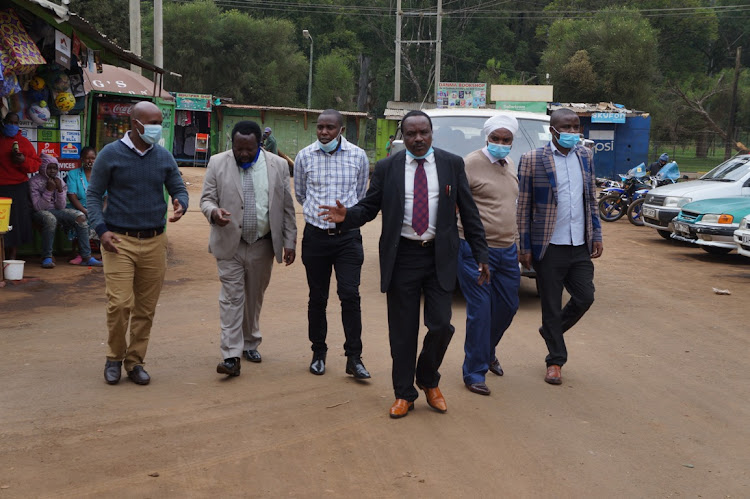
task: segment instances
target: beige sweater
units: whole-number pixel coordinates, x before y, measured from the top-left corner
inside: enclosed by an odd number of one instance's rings
[[[486,233],[487,244],[491,248],[505,248],[516,242],[517,238],[516,208],[519,189],[515,165],[509,157],[505,166],[490,161],[481,149],[471,153],[464,158],[466,175]],[[459,217],[458,225],[460,238],[464,238],[462,225]]]

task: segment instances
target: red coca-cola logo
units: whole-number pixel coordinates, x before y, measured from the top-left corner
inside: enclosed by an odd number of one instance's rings
[[[131,104],[115,104],[112,109],[112,110],[114,114],[123,115],[129,115],[131,110],[132,106]]]

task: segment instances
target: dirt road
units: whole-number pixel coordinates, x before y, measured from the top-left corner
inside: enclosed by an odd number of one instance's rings
[[[523,281],[520,311],[501,344],[500,358],[506,373],[502,379],[489,374],[490,398],[467,392],[461,380],[465,310],[461,297],[454,299],[454,338],[443,365],[441,386],[450,410],[445,415],[432,411],[421,396],[407,418],[392,421],[387,414],[393,400],[384,295],[379,294],[377,250],[379,218],[363,229],[366,255],[362,279],[364,361],[374,379],[359,383],[344,374],[343,337],[336,301],[329,309],[329,356],[326,376],[318,377],[307,372],[311,355],[306,330],[306,283],[302,263],[275,267],[261,318],[263,363],[244,363],[240,378],[225,379],[214,371],[220,359],[218,325],[218,283],[214,259],[206,252],[208,225],[197,208],[203,170],[186,168],[183,176],[190,184],[191,210],[180,222],[169,226],[170,262],[156,317],[146,366],[154,381],[145,388],[124,380],[117,386],[106,385],[102,377],[106,341],[103,274],[62,264],[52,271],[39,269],[37,260],[27,262],[26,274],[42,277],[43,281],[0,289],[0,498],[55,497],[344,497],[480,497],[750,497],[750,402],[748,398],[748,297],[750,293],[750,260],[736,255],[716,257],[699,250],[666,242],[650,229],[633,227],[625,220],[604,225],[605,254],[596,264],[596,304],[568,337],[569,362],[563,370],[564,384],[558,387],[543,383],[545,346],[537,331],[541,316],[532,280]],[[730,296],[715,295],[711,287],[731,290]]]

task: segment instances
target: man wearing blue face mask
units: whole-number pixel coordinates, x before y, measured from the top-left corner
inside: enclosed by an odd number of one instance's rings
[[[346,372],[358,379],[367,379],[371,377],[361,361],[362,345],[361,336],[362,328],[359,286],[364,254],[359,228],[343,231],[317,214],[321,205],[332,204],[338,199],[347,206],[353,206],[365,195],[369,173],[369,163],[365,151],[343,138],[343,116],[337,110],[329,109],[319,115],[316,126],[317,141],[298,153],[294,168],[294,182],[296,199],[302,205],[305,224],[301,248],[309,289],[308,316],[308,334],[313,354],[309,370],[317,376],[325,373],[327,325],[326,313],[332,270],[336,273],[337,293],[341,302],[341,315],[345,337],[344,349],[347,357]]]
[[[89,223],[99,235],[102,248],[107,300],[108,351],[104,371],[105,381],[111,385],[119,382],[123,363],[129,378],[136,384],[145,385],[150,382],[150,377],[143,367],[153,320],[166,269],[167,239],[165,229],[167,206],[164,195],[164,187],[172,198],[173,214],[168,221],[177,223],[188,208],[188,194],[173,156],[158,143],[161,137],[162,111],[154,104],[143,100],[131,108],[131,128],[122,139],[106,145],[97,157],[87,191]],[[108,194],[106,214],[101,208],[104,192]],[[125,341],[130,328],[130,342]]]
[[[484,132],[487,138],[487,146],[471,153],[464,160],[467,179],[485,231],[488,248],[491,282],[479,286],[477,267],[469,244],[464,237],[463,226],[459,220],[459,234],[458,277],[466,302],[467,314],[463,379],[466,386],[472,392],[483,395],[490,395],[490,391],[485,382],[485,376],[488,370],[499,376],[504,373],[496,354],[496,348],[504,333],[509,326],[519,306],[518,290],[520,285],[520,271],[518,266],[516,208],[518,193],[518,180],[513,160],[508,156],[519,125],[515,117],[503,113],[489,118],[484,125]]]
[[[31,215],[33,211],[30,200],[28,183],[29,179],[27,174],[36,173],[39,169],[41,161],[34,147],[23,135],[19,128],[19,116],[15,113],[8,113],[3,120],[0,132],[0,197],[12,199],[9,225],[13,226],[13,230],[7,232],[4,236],[6,255],[0,255],[4,259],[15,260],[18,247],[32,240],[32,220]]]
[[[542,308],[542,325],[539,329],[549,352],[545,360],[547,367],[545,382],[555,385],[562,384],[561,369],[567,360],[567,351],[563,334],[577,323],[594,302],[594,266],[591,259],[601,257],[603,249],[601,227],[597,209],[593,152],[589,149],[578,145],[580,138],[580,122],[577,114],[569,109],[558,109],[550,115],[551,142],[546,146],[528,152],[521,157],[519,168],[519,195],[517,213],[520,242],[520,262],[525,268],[535,267]],[[561,303],[563,287],[570,293],[571,298],[563,308]]]

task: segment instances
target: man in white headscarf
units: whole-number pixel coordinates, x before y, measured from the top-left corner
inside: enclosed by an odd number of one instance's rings
[[[518,130],[518,121],[512,116],[503,113],[494,116],[487,120],[484,126],[486,146],[464,157],[466,175],[485,230],[489,253],[491,281],[481,285],[477,284],[478,271],[469,246],[463,236],[462,226],[459,220],[460,245],[459,250],[458,277],[467,305],[467,315],[463,379],[469,391],[484,395],[490,395],[490,391],[485,382],[485,376],[488,370],[499,376],[504,374],[497,357],[496,348],[505,331],[509,326],[519,306],[518,289],[520,285],[520,275],[516,242],[517,238],[516,205],[519,190],[516,167],[509,155],[515,134]]]

